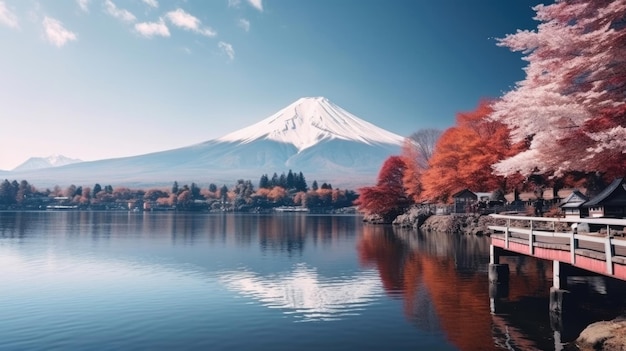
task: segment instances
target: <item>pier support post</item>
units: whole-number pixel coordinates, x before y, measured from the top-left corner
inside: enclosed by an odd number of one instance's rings
[[[500,247],[494,246],[492,243],[490,246],[490,264],[499,264],[499,260],[502,249]]]
[[[555,338],[555,349],[558,349],[557,344],[560,344],[561,339],[575,338],[575,335],[570,335],[574,330],[571,325],[571,321],[568,321],[566,312],[574,306],[570,306],[572,301],[569,291],[552,287],[550,290],[550,299],[549,312],[551,329],[553,330]],[[560,342],[557,343],[557,338]]]
[[[499,261],[502,249],[493,245],[490,245],[490,261],[488,273],[489,283],[490,309],[492,313],[496,313],[497,300],[500,298],[504,298],[508,297],[509,291],[509,268],[507,264],[500,264]]]
[[[509,268],[508,264],[489,264],[489,270],[488,275],[490,284],[504,284],[508,285],[509,279]]]
[[[553,285],[550,289],[550,296],[549,307],[551,328],[555,333],[555,341],[558,334],[559,339],[565,331],[564,323],[565,321],[565,311],[570,308],[569,306],[571,300],[569,291],[565,290],[567,279],[564,269],[566,268],[566,264],[553,260]]]
[[[567,278],[565,270],[566,266],[565,264],[560,262],[561,261],[553,260],[553,287],[556,289],[566,289],[567,282]]]
[[[504,298],[508,297],[509,291],[509,268],[507,264],[489,264],[489,287],[490,305],[490,309],[492,313],[496,313],[497,307],[497,303],[500,298]]]
[[[569,291],[565,290],[566,286],[567,278],[564,270],[566,265],[557,260],[553,260],[553,285],[550,289],[550,303],[549,307],[551,318],[551,322],[555,319],[559,319],[558,324],[561,324],[560,320],[562,319],[563,312],[568,301],[568,297]],[[561,330],[561,328],[555,329],[553,325],[553,330]]]

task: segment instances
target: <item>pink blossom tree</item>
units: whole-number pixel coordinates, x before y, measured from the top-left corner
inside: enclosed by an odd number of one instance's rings
[[[626,0],[557,0],[554,4],[535,6],[536,18],[540,23],[535,31],[519,31],[499,40],[499,45],[524,53],[528,64],[525,69],[526,78],[494,104],[492,118],[509,125],[513,142],[529,140],[529,149],[494,165],[496,172],[503,175],[540,173],[560,176],[570,171],[601,172],[606,173],[616,169],[615,162],[619,163],[623,174],[626,156],[626,70]]]

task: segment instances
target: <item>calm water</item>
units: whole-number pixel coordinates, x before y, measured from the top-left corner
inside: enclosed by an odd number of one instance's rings
[[[553,332],[547,308],[552,264],[530,259],[510,259],[511,279],[508,297],[492,302],[495,312],[491,314],[487,274],[489,238],[424,235],[383,226],[363,225],[358,216],[318,216],[302,214],[263,215],[81,212],[0,212],[0,350],[154,350],[158,349],[239,350],[436,350],[559,349],[592,320],[614,317],[623,310],[623,302],[606,291],[622,289],[620,284],[600,278],[575,278],[570,282],[581,302],[577,314],[571,313],[561,333]]]

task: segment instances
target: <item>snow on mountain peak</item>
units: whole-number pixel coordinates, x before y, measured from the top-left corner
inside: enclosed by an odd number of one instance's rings
[[[300,152],[324,140],[337,139],[357,141],[369,144],[379,143],[399,145],[403,142],[403,137],[380,128],[355,116],[323,97],[303,97],[269,117],[257,123],[226,135],[216,140],[224,142],[236,142],[247,143],[261,139],[267,139],[294,145]]]
[[[69,158],[65,156],[58,154],[53,154],[47,157],[32,157],[20,165],[13,169],[13,171],[21,171],[41,169],[43,168],[58,167],[75,163],[82,162],[82,160]]]

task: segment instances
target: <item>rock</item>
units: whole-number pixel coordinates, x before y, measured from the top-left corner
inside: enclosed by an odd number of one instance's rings
[[[626,351],[626,320],[619,318],[611,321],[604,321],[593,323],[583,330],[576,340],[576,344],[579,349],[584,351],[589,350],[613,350],[617,351],[621,350]]]
[[[486,215],[470,214],[456,214],[454,215],[434,215],[427,218],[421,226],[420,229],[425,232],[441,232],[453,234],[480,235],[485,235],[489,233],[488,225],[496,225],[497,220],[492,217]]]
[[[372,214],[370,215],[366,215],[363,217],[363,221],[366,222],[374,224],[385,224],[385,223],[384,219],[380,216],[376,214]]]
[[[426,219],[433,215],[430,209],[426,207],[413,206],[408,211],[403,214],[398,216],[393,222],[393,224],[403,227],[411,227],[416,229],[420,227],[424,223]]]

